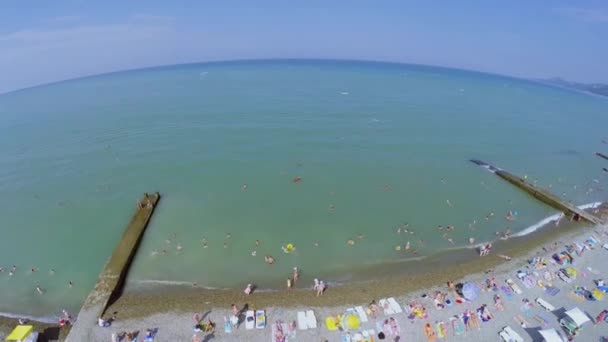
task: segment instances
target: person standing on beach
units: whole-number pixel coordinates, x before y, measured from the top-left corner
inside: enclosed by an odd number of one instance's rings
[[[317,297],[322,296],[326,288],[325,282],[321,280],[317,288]]]
[[[293,268],[293,280],[294,286],[295,284],[299,278],[299,270],[297,266]]]
[[[286,283],[288,291],[289,290],[291,290],[293,285],[292,280],[291,278],[287,278]]]

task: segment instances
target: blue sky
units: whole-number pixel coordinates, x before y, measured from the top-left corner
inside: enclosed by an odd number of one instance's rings
[[[51,1],[3,0],[0,5],[0,93],[43,83],[119,70],[158,65],[229,59],[274,58],[324,58],[380,60],[437,65],[485,71],[523,77],[551,77],[558,76],[577,81],[608,82],[608,1],[380,1],[315,1],[160,1],[115,1],[55,0]]]

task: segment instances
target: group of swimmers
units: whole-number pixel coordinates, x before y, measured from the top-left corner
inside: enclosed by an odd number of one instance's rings
[[[8,276],[12,277],[16,274],[17,270],[18,269],[16,265],[12,265],[12,266],[8,272]],[[38,284],[35,289],[37,293],[41,295],[45,293],[47,291]],[[39,269],[35,267],[33,267],[29,270],[31,274],[35,273],[39,271]],[[55,271],[52,267],[49,271],[49,275],[53,276],[55,273]],[[68,282],[68,287],[71,288],[75,285],[74,284],[70,279]],[[0,266],[0,274],[4,273],[4,268]]]

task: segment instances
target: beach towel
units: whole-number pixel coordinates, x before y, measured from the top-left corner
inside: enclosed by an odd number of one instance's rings
[[[261,329],[265,328],[266,324],[265,310],[257,310],[255,314],[255,317],[256,329]]]
[[[278,321],[272,325],[272,330],[271,341],[274,342],[285,342],[287,341],[287,337],[285,333],[287,326],[286,324],[283,324],[279,321]]]
[[[300,310],[297,314],[297,319],[298,329],[303,330],[307,330],[308,328],[307,320],[306,317],[305,312],[301,311]]]
[[[502,285],[501,288],[502,291],[505,295],[507,299],[512,300],[513,298],[513,290],[509,287],[505,285]]]
[[[315,315],[313,311],[311,310],[307,310],[306,313],[307,325],[309,329],[316,329],[317,327],[317,320]]]
[[[462,321],[459,316],[453,316],[455,317],[451,317],[450,320],[452,325],[452,329],[454,333],[454,335],[462,335],[465,331],[465,327]]]
[[[435,332],[431,326],[430,323],[426,323],[424,327],[424,332],[427,338],[427,341],[429,342],[433,342],[436,340],[436,336]]]
[[[394,314],[395,313],[402,313],[403,311],[398,303],[395,299],[396,298],[390,297],[392,298],[388,298],[387,300]]]
[[[558,295],[556,294],[560,292],[560,289],[553,286],[547,286],[545,289],[545,293],[551,296],[553,296]]]
[[[247,330],[253,329],[255,325],[255,314],[253,310],[248,310],[246,313],[245,325]]]
[[[438,338],[442,339],[446,337],[446,333],[444,324],[442,323],[444,322],[439,322],[436,324],[437,336]]]
[[[362,323],[368,322],[368,317],[365,311],[362,306],[357,306],[356,308],[355,306],[355,310],[359,316]]]
[[[232,325],[230,321],[227,317],[224,317],[224,329],[225,333],[231,333],[232,331]]]
[[[350,342],[352,341],[351,336],[348,332],[347,334],[345,334],[341,335],[341,342]]]

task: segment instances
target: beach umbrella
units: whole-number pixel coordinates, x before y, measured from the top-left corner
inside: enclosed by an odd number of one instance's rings
[[[344,316],[343,321],[343,326],[344,326],[349,329],[357,329],[360,325],[360,320],[356,315],[351,313]]]
[[[471,282],[468,282],[463,285],[462,292],[464,298],[471,301],[476,299],[478,297],[479,293],[479,289],[475,283]]]

